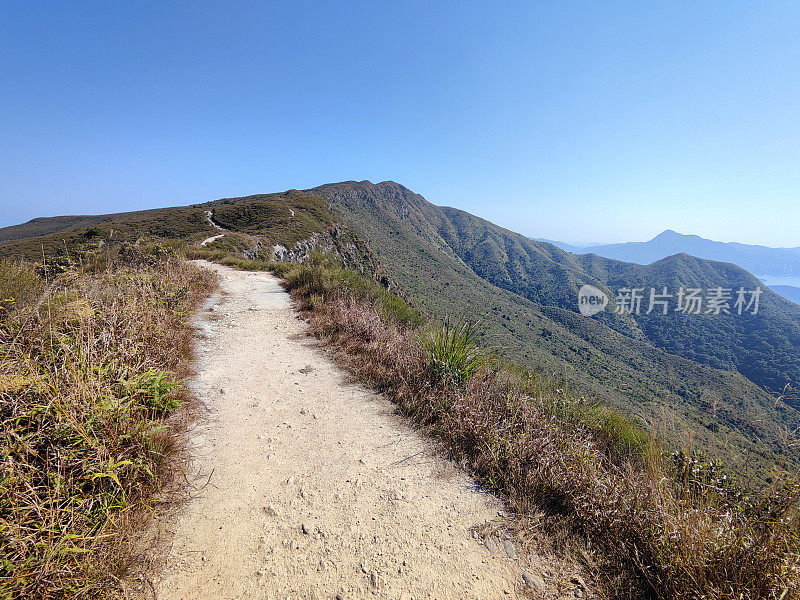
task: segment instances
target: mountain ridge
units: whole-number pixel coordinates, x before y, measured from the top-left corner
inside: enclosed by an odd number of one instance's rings
[[[95,248],[99,240],[111,242],[147,240],[179,246],[195,245],[211,231],[203,211],[214,210],[231,234],[212,244],[208,252],[248,252],[250,256],[261,256],[274,244],[303,244],[317,233],[337,237],[340,226],[353,234],[350,243],[369,255],[362,268],[407,294],[420,307],[433,316],[463,317],[483,322],[485,343],[507,359],[517,360],[579,395],[609,403],[641,419],[674,447],[682,447],[690,439],[716,456],[725,456],[737,469],[765,472],[774,464],[800,464],[795,448],[785,446],[786,432],[800,427],[800,413],[763,390],[732,367],[733,355],[692,342],[696,355],[681,355],[681,348],[653,345],[674,329],[692,340],[686,321],[663,322],[610,312],[588,319],[577,312],[577,288],[588,282],[609,293],[615,305],[612,287],[631,278],[657,278],[666,272],[679,282],[683,272],[701,271],[712,282],[715,273],[733,272],[745,282],[753,277],[733,265],[714,263],[686,255],[644,267],[591,255],[579,256],[497,226],[484,219],[452,207],[438,207],[396,182],[348,182],[327,184],[310,189],[227,199],[113,219],[81,229],[0,243],[0,256],[41,255],[42,246],[56,255],[75,245]],[[702,333],[743,346],[733,322],[705,320]],[[796,347],[790,344],[782,350],[773,349],[770,356],[795,358]],[[782,306],[772,295],[768,304]]]

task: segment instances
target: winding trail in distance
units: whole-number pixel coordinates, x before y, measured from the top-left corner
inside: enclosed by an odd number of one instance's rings
[[[435,453],[432,444],[413,431],[385,398],[350,381],[319,347],[291,307],[289,297],[272,275],[246,272],[198,261],[221,276],[221,291],[205,308],[197,325],[202,329],[194,391],[208,410],[193,426],[190,441],[194,494],[171,527],[172,543],[155,583],[159,600],[327,598],[437,599],[554,597],[542,578],[555,577],[556,560],[523,553],[518,544],[497,534],[496,522],[505,514],[498,500],[477,488],[466,475]]]
[[[213,227],[221,231],[225,231],[224,228],[214,221],[213,216],[213,212],[209,210],[205,210],[205,215],[208,223]],[[200,245],[204,246],[215,241],[220,238],[224,237],[224,233],[209,237],[202,241]]]

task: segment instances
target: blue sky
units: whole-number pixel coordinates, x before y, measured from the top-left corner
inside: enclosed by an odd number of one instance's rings
[[[396,180],[436,203],[459,207],[531,236],[576,241],[608,242],[647,239],[667,228],[727,241],[798,246],[800,237],[800,4],[785,2],[584,2],[494,3],[110,2],[4,2],[0,9],[0,227],[43,215],[97,213],[194,203],[223,197],[310,187],[338,180]]]

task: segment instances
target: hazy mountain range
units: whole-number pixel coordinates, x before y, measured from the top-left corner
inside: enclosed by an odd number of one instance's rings
[[[776,248],[732,242],[719,242],[692,235],[681,234],[671,230],[667,230],[648,241],[580,246],[546,239],[537,240],[553,244],[567,251],[578,254],[593,253],[603,257],[641,264],[648,264],[675,254],[684,253],[710,260],[733,263],[752,273],[783,296],[800,304],[800,247],[788,248]]]

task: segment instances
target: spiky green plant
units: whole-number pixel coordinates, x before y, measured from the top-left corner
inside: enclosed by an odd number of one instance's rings
[[[433,327],[422,340],[422,345],[427,354],[431,375],[435,382],[451,382],[459,384],[467,380],[487,363],[488,355],[479,345],[477,329],[475,324],[466,320],[453,321],[449,318],[442,323]]]

